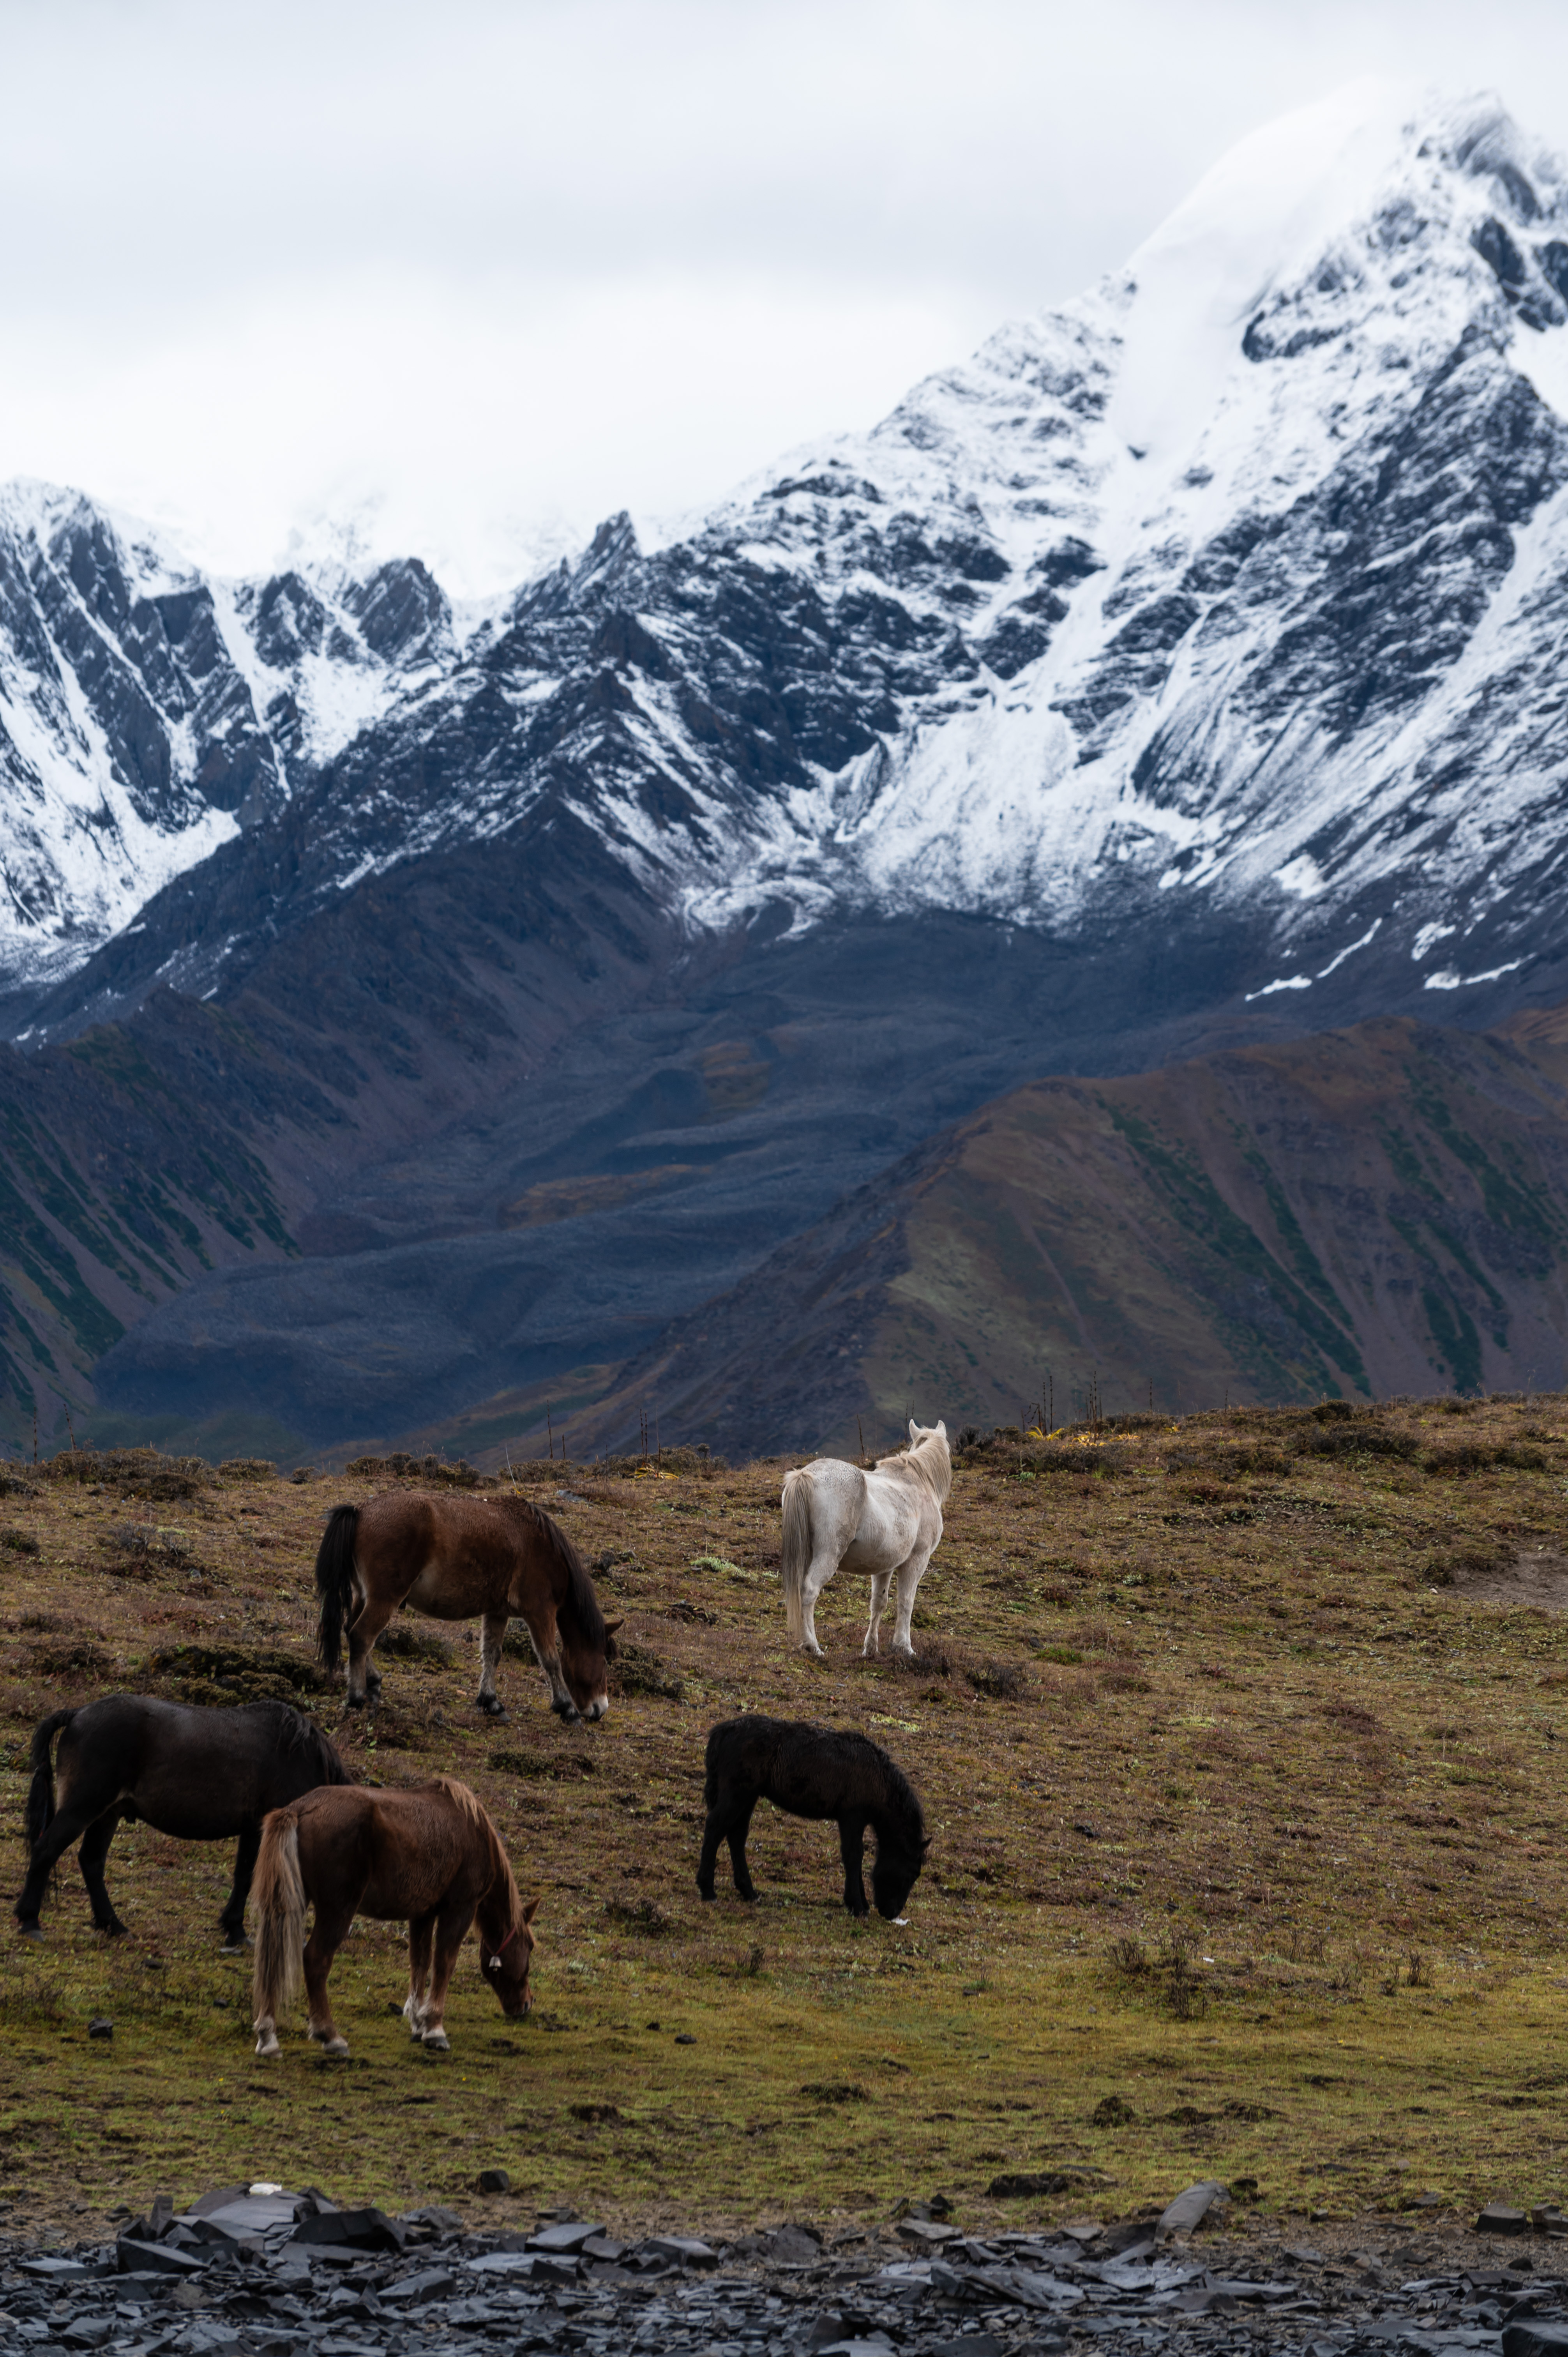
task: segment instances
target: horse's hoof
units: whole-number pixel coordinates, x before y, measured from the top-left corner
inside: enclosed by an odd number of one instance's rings
[[[344,1706],[347,1711],[360,1711],[365,1707],[365,1697],[349,1694],[345,1695]]]
[[[41,1943],[43,1937],[41,1926],[36,1920],[32,1921],[20,1923],[18,1929],[21,1937],[31,1942]]]
[[[269,2031],[258,2037],[255,2050],[257,2056],[266,2060],[281,2056],[281,2045],[274,2032]]]
[[[335,2059],[344,2059],[349,2056],[349,2049],[347,2040],[338,2034],[323,2041],[323,2052],[326,2057]]]
[[[96,1923],[93,1928],[107,1938],[115,1939],[128,1936],[128,1928],[116,1918],[105,1922]]]
[[[497,1719],[504,1719],[507,1716],[506,1708],[496,1696],[480,1695],[478,1698],[478,1708],[488,1717]]]
[[[225,1957],[242,1957],[247,1952],[250,1943],[244,1935],[228,1938],[220,1948],[220,1954]]]
[[[438,2051],[449,2050],[449,2039],[444,2029],[435,2029],[423,2034],[423,2042],[427,2049]]]

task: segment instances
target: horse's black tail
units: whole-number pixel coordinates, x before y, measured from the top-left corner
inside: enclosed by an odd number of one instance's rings
[[[317,1635],[317,1658],[330,1673],[339,1666],[344,1620],[354,1595],[354,1566],[360,1509],[347,1502],[332,1509],[317,1554],[315,1569],[316,1588],[321,1602]]]
[[[30,1851],[35,1848],[55,1814],[54,1780],[51,1752],[55,1735],[76,1717],[75,1708],[63,1708],[48,1715],[38,1724],[32,1740],[29,1761],[32,1774],[24,1813],[24,1834]]]
[[[709,1732],[705,1753],[704,1805],[709,1811],[714,1808],[718,1798],[719,1763],[723,1746],[721,1740],[723,1730],[722,1726],[716,1726]]]

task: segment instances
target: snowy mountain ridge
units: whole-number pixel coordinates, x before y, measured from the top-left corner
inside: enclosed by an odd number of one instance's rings
[[[1238,999],[1310,991],[1369,952],[1442,994],[1528,972],[1568,836],[1560,784],[1567,745],[1553,678],[1568,591],[1568,178],[1488,99],[1447,105],[1364,84],[1244,140],[1113,278],[1058,310],[1002,328],[970,362],[926,380],[874,431],[818,445],[757,478],[686,536],[645,554],[624,517],[602,526],[590,547],[466,625],[418,563],[209,584],[70,495],[12,490],[0,507],[0,964],[19,981],[66,974],[135,920],[148,931],[145,959],[118,958],[110,1001],[132,1000],[160,974],[209,992],[241,974],[262,918],[274,931],[413,856],[571,822],[602,842],[636,886],[696,931],[723,931],[773,906],[794,931],[836,912],[959,911],[1064,934],[1237,920],[1251,939]],[[179,914],[176,967],[163,888],[180,875],[208,915]]]
[[[0,980],[66,973],[131,920],[158,888],[285,806],[299,777],[313,774],[383,713],[393,697],[450,655],[452,618],[443,595],[417,564],[387,565],[366,576],[286,573],[259,584],[206,580],[154,531],[58,487],[16,479],[0,490]]]

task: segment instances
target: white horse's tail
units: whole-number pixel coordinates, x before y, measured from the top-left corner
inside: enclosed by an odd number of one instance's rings
[[[802,1642],[804,1635],[804,1583],[813,1552],[811,1503],[811,1480],[808,1471],[797,1468],[785,1475],[782,1490],[781,1576],[789,1634],[795,1643]]]

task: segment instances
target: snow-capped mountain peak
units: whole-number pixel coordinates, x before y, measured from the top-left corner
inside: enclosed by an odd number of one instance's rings
[[[954,909],[1087,937],[1118,926],[1245,931],[1238,997],[1345,987],[1359,959],[1405,960],[1444,991],[1526,966],[1560,839],[1563,735],[1552,683],[1568,585],[1568,179],[1489,97],[1444,102],[1365,82],[1262,130],[1225,156],[1122,269],[1069,305],[1003,328],[969,362],[928,378],[869,434],[832,437],[757,476],[682,538],[646,551],[625,516],[511,598],[458,617],[417,562],[364,573],[328,551],[264,583],[209,584],[177,572],[92,511],[0,503],[0,791],[8,798],[12,967],[80,959],[170,874],[242,827],[261,842],[285,802],[309,855],[292,887],[301,913],[400,861],[569,819],[603,843],[633,884],[696,929],[726,928],[777,902],[798,930],[832,910]],[[244,961],[245,920],[231,906],[180,970],[214,989]],[[267,925],[288,920],[271,881]]]

